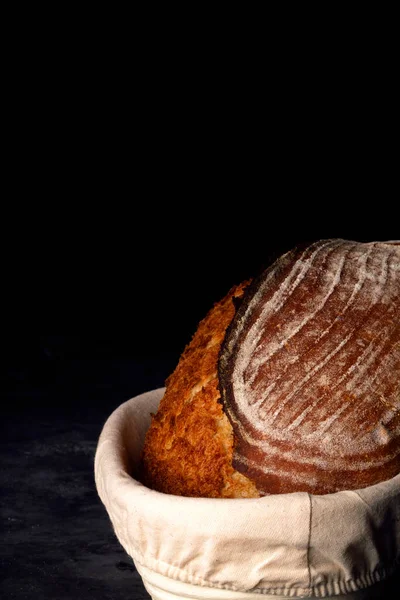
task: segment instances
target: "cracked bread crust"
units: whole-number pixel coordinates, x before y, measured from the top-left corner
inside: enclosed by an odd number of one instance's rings
[[[229,498],[259,497],[259,493],[251,480],[234,469],[232,465],[233,451],[233,430],[221,404],[218,380],[218,361],[220,349],[227,328],[235,313],[235,303],[243,294],[249,282],[245,282],[233,288],[220,302],[216,303],[199,325],[191,341],[185,349],[175,370],[167,380],[165,393],[156,414],[152,416],[152,422],[146,436],[142,457],[143,483],[154,490],[175,495],[196,497]]]

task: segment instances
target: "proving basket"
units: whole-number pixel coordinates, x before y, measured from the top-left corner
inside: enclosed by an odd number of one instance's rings
[[[140,395],[122,404],[109,416],[99,439],[95,460],[95,477],[98,493],[107,510],[118,539],[135,564],[153,600],[202,599],[256,600],[261,598],[334,598],[350,600],[390,599],[387,580],[397,571],[400,555],[400,475],[388,481],[363,489],[318,496],[302,492],[267,496],[257,499],[215,499],[179,497],[150,490],[131,476],[139,462],[145,434],[150,424],[150,413],[156,411],[165,389],[158,389]]]

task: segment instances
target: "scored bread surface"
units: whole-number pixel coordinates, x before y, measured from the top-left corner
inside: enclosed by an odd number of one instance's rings
[[[394,243],[362,243],[335,239],[319,241],[304,249],[296,249],[282,257],[249,288],[224,340],[219,367],[220,385],[226,410],[235,434],[234,467],[254,480],[261,494],[306,491],[318,494],[366,487],[396,475],[400,469],[400,246]]]

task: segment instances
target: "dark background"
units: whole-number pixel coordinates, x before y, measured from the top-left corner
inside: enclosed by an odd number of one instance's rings
[[[0,550],[0,590],[2,597],[24,599],[39,598],[67,600],[83,598],[123,600],[148,598],[131,561],[117,541],[94,486],[93,461],[98,436],[108,415],[122,402],[142,392],[162,386],[194,332],[199,319],[235,284],[253,275],[296,244],[334,236],[363,241],[399,238],[390,200],[382,199],[380,212],[370,213],[365,200],[337,202],[332,198],[309,205],[294,199],[265,202],[251,198],[237,205],[232,201],[191,201],[172,208],[168,202],[155,202],[144,211],[125,209],[108,221],[105,210],[100,224],[86,220],[81,226],[76,212],[70,229],[51,227],[51,234],[30,235],[21,248],[16,242],[9,251],[3,272],[3,296],[5,300],[1,346],[1,467],[0,471],[2,534]]]

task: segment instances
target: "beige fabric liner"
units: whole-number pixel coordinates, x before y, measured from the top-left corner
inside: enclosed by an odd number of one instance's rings
[[[106,508],[119,541],[133,560],[154,600],[175,600],[179,598],[196,598],[249,600],[260,597],[285,598],[344,596],[349,599],[381,598],[378,583],[393,573],[400,563],[400,475],[386,482],[364,489],[317,496],[304,493],[273,495],[257,499],[222,499],[184,498],[156,492],[145,487],[131,476],[139,459],[145,433],[150,423],[150,412],[155,412],[164,390],[161,388],[138,396],[120,405],[108,419],[99,438],[95,461],[95,478],[99,495]]]

